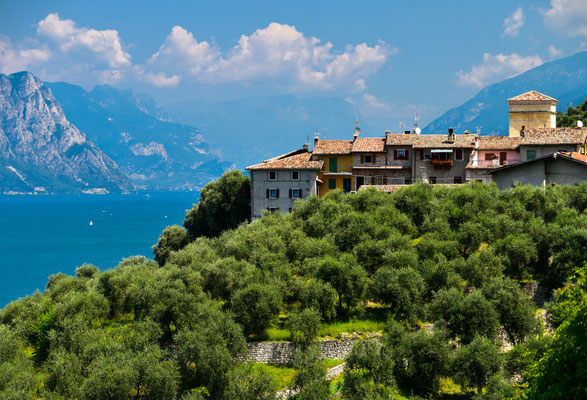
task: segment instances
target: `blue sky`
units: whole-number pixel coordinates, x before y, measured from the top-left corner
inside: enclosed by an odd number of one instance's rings
[[[415,111],[419,113],[423,124],[472,97],[484,86],[523,72],[542,63],[587,49],[587,0],[497,1],[348,1],[216,1],[178,1],[160,2],[120,0],[116,1],[20,1],[0,4],[0,72],[10,73],[26,69],[49,81],[65,81],[89,88],[102,83],[147,93],[163,104],[179,100],[195,99],[215,101],[253,96],[291,94],[301,97],[340,97],[357,106],[364,117],[396,129],[399,120],[411,123]]]

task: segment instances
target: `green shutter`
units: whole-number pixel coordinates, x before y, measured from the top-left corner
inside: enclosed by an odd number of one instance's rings
[[[337,158],[335,157],[331,157],[329,160],[329,172],[334,172],[334,173],[338,172],[337,169]]]
[[[336,179],[328,179],[328,188],[329,190],[333,190],[336,189]]]
[[[532,160],[536,158],[536,150],[527,150],[527,160]]]

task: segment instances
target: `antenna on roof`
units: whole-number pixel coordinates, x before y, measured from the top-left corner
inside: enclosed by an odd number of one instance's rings
[[[415,114],[414,121],[415,121],[414,126],[416,128],[420,127],[419,126],[418,124],[419,122],[419,115],[417,111]]]
[[[477,136],[478,134],[480,137],[481,133],[481,128],[482,128],[481,126],[477,126],[476,129]]]
[[[322,128],[323,133],[321,134],[323,134],[323,138],[324,140],[326,139],[327,129],[328,128]]]
[[[400,122],[399,124],[400,128],[400,132],[402,133],[404,132],[404,128],[405,126],[404,122]]]

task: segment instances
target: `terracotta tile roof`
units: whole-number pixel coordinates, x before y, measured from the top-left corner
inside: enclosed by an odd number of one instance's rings
[[[533,159],[502,166],[498,168],[484,172],[483,174],[491,174],[511,168],[514,168],[520,165],[530,164],[544,159],[553,158],[559,157],[578,162],[587,166],[587,156],[576,152],[566,153],[568,152],[557,152],[553,153],[549,153],[539,157]]]
[[[350,154],[352,149],[353,141],[351,140],[319,140],[315,145],[313,152],[313,154],[317,155],[338,154]]]
[[[575,152],[569,153],[563,152],[559,153],[559,154],[587,164],[587,155]]]
[[[386,144],[393,146],[411,146],[415,148],[473,148],[476,135],[464,134],[455,134],[455,142],[448,142],[448,135],[435,135],[423,134],[419,135],[413,134],[389,134],[387,137]]]
[[[357,138],[353,144],[352,148],[352,152],[381,152],[381,153],[385,152],[385,138]]]
[[[247,170],[276,169],[321,169],[324,161],[311,161],[311,153],[307,152],[300,153],[302,154],[287,155],[280,157],[273,158],[262,163],[246,167]]]
[[[522,138],[521,145],[537,145],[560,144],[583,144],[587,139],[587,128],[579,128],[572,127],[568,128],[526,128],[524,132],[524,137]]]
[[[545,101],[557,103],[558,100],[533,90],[523,94],[510,98],[506,101],[511,102],[518,102],[539,101]]]
[[[522,140],[522,137],[499,136],[479,136],[478,141],[477,149],[482,150],[513,150],[517,148],[520,144]]]

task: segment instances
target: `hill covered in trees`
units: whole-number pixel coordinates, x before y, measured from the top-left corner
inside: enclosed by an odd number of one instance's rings
[[[573,127],[577,126],[577,121],[581,121],[585,124],[587,124],[587,96],[582,104],[575,107],[569,106],[567,112],[568,113],[557,112],[557,125],[560,127]]]
[[[587,185],[538,188],[521,186],[500,193],[494,185],[472,184],[457,188],[416,184],[390,194],[365,189],[353,195],[335,191],[323,198],[297,202],[291,215],[267,214],[253,223],[244,222],[234,229],[223,229],[247,216],[224,220],[221,230],[194,230],[192,223],[219,212],[218,185],[208,187],[206,207],[191,209],[185,222],[191,233],[178,226],[167,228],[154,248],[157,262],[139,256],[126,259],[117,268],[103,272],[90,265],[79,267],[75,276],[51,275],[45,291],[11,303],[0,312],[0,397],[19,399],[275,399],[276,383],[267,371],[244,361],[247,341],[271,339],[285,330],[301,347],[294,361],[297,399],[327,399],[336,391],[345,399],[438,398],[482,399],[521,398],[581,398],[585,393],[585,322],[587,315],[586,273],[587,237]],[[380,341],[360,341],[347,358],[344,376],[331,387],[312,342],[343,324],[381,327]],[[520,281],[535,280],[556,291],[546,313],[555,333],[544,335],[544,321],[537,317],[538,307],[520,290]],[[221,198],[242,204],[241,189],[249,182],[232,171],[234,188]],[[504,353],[506,341],[512,348]]]

